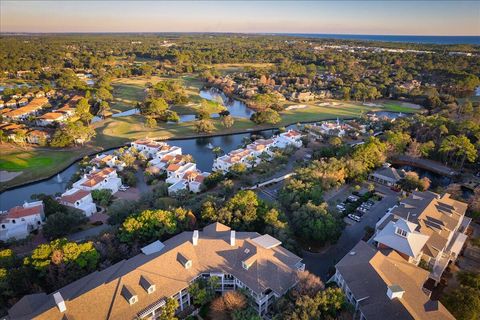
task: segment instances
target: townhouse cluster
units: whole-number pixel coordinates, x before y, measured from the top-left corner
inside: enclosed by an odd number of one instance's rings
[[[204,180],[209,174],[198,169],[195,163],[188,161],[189,157],[183,156],[181,147],[171,146],[164,142],[159,142],[152,139],[143,139],[131,142],[131,147],[135,148],[149,159],[147,172],[154,174],[166,173],[166,181],[169,185],[168,189],[168,193],[172,195],[182,190],[187,190],[196,193],[200,192]]]
[[[283,149],[290,145],[298,148],[302,146],[301,133],[295,130],[288,130],[288,131],[280,134],[269,139],[259,139],[248,145],[244,148],[234,150],[225,155],[222,156],[215,159],[212,168],[213,171],[219,171],[225,173],[229,172],[232,166],[236,164],[243,164],[248,168],[257,165],[261,160],[261,155],[263,154],[268,157],[271,157],[275,148]]]
[[[18,143],[27,142],[33,144],[40,144],[50,139],[52,135],[52,126],[63,123],[75,114],[76,103],[83,97],[76,94],[60,107],[51,111],[45,112],[44,109],[50,106],[50,100],[61,95],[53,90],[46,93],[42,91],[36,94],[27,94],[22,98],[22,102],[14,105],[11,99],[6,103],[0,102],[0,114],[3,120],[0,126],[0,130],[2,130],[9,140]],[[25,96],[34,97],[29,101]],[[27,121],[33,117],[35,121]]]
[[[455,319],[441,303],[430,299],[433,288],[440,282],[442,275],[449,264],[455,261],[462,249],[467,238],[466,232],[472,218],[464,217],[468,204],[452,199],[448,193],[441,195],[428,191],[426,192],[415,192],[388,210],[385,216],[377,222],[375,232],[368,243],[361,241],[342,259],[336,264],[336,274],[329,280],[335,282],[345,293],[348,300],[355,307],[355,318],[364,319],[382,319],[389,315],[399,319]]]
[[[203,228],[203,230],[185,231],[163,242],[158,240],[142,248],[141,253],[127,260],[123,260],[103,270],[92,273],[50,294],[40,293],[24,296],[9,311],[10,318],[17,319],[157,319],[168,298],[172,298],[178,301],[179,311],[184,311],[194,302],[188,289],[199,278],[208,279],[214,276],[218,281],[217,292],[223,292],[240,289],[251,297],[250,302],[260,317],[267,315],[274,301],[282,296],[298,282],[297,272],[305,270],[302,259],[281,246],[281,242],[268,234],[261,235],[255,232],[239,232],[219,223],[214,223]]]
[[[366,126],[353,121],[346,123],[342,123],[337,117],[337,121],[323,121],[319,123],[312,124],[307,126],[308,131],[310,135],[319,140],[320,140],[325,136],[333,137],[331,136],[343,137],[348,135],[352,137],[357,137],[361,134],[366,134]]]

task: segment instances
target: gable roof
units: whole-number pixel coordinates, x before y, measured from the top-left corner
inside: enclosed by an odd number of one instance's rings
[[[361,240],[354,248],[337,263],[336,267],[357,300],[361,300],[358,307],[368,320],[399,319],[455,319],[441,303],[431,301],[421,288],[428,277],[429,272],[407,262],[394,251],[386,255],[376,250]],[[400,287],[405,292],[401,298],[390,299],[387,295],[388,287]]]
[[[188,286],[190,282],[202,273],[217,272],[232,274],[255,292],[259,294],[270,288],[281,295],[297,283],[296,266],[302,259],[280,246],[270,249],[264,249],[249,239],[260,236],[254,232],[236,232],[236,246],[230,246],[230,228],[219,223],[206,226],[199,234],[198,244],[194,246],[192,240],[193,231],[185,231],[165,241],[163,249],[150,255],[140,254],[128,260],[124,260],[101,271],[92,273],[64,287],[59,290],[66,303],[66,314],[77,319],[131,319],[159,303],[164,299],[177,293]],[[10,317],[17,319],[62,319],[65,314],[61,313],[54,302],[53,294],[37,296],[39,301],[34,309],[25,306],[29,301],[29,297],[22,299],[9,310]],[[138,301],[131,306],[121,294],[121,289],[125,286],[129,287],[138,295]],[[241,263],[245,258],[247,249],[256,254],[256,260],[248,270],[243,269]],[[141,285],[140,279],[145,276],[157,287],[153,293],[148,294]],[[192,266],[187,269],[178,261],[179,254],[192,261]]]

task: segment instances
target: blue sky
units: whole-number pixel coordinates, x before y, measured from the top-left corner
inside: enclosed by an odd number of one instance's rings
[[[161,1],[0,1],[0,32],[204,32],[274,32],[297,33],[326,33],[436,35],[480,35],[480,2],[476,1],[245,1],[181,1],[177,2]]]

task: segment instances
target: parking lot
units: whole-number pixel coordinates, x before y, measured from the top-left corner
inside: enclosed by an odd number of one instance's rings
[[[376,185],[376,190],[383,195],[383,199],[377,202],[369,209],[367,213],[363,215],[360,222],[356,222],[351,219],[343,231],[337,243],[330,246],[320,253],[304,252],[303,259],[307,269],[311,272],[321,277],[322,281],[327,281],[329,272],[339,260],[353,248],[357,242],[361,240],[365,234],[365,227],[368,226],[374,228],[377,221],[384,216],[388,209],[397,203],[399,194],[386,187],[380,185]],[[334,206],[338,203],[345,200],[351,193],[347,189],[346,192],[340,193],[330,199],[329,203]]]

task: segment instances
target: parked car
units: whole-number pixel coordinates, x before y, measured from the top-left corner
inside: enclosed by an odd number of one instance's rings
[[[350,195],[347,199],[346,201],[351,202],[355,202],[359,200],[359,197],[352,195]]]
[[[357,222],[360,222],[361,221],[361,217],[357,215],[353,214],[349,214],[348,217],[353,220]]]

